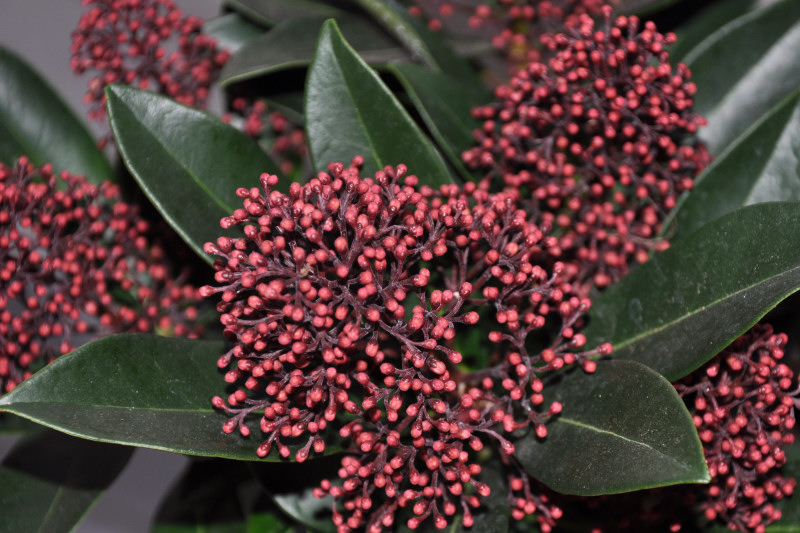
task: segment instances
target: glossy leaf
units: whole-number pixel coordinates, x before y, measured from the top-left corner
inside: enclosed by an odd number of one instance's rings
[[[717,154],[763,114],[800,86],[800,63],[796,59],[796,50],[800,48],[800,3],[795,0],[782,0],[771,5],[748,13],[728,23],[701,42],[684,59],[693,72],[692,79],[698,86],[694,108],[707,117],[709,124],[701,130],[700,135],[707,143],[711,152]]]
[[[480,127],[480,122],[473,118],[471,112],[473,107],[484,104],[490,100],[491,96],[487,91],[463,83],[459,80],[442,73],[436,72],[414,64],[399,63],[388,66],[388,70],[397,77],[425,124],[453,167],[457,169],[464,179],[471,179],[471,175],[462,162],[461,153],[474,145],[473,130]]]
[[[698,179],[694,188],[675,209],[672,214],[672,223],[665,224],[670,241],[674,244],[709,221],[742,206],[771,201],[800,201],[800,93],[795,93],[760,120],[713,162]]]
[[[305,67],[310,64],[317,45],[317,36],[326,18],[322,17],[291,18],[278,24],[272,30],[253,40],[231,57],[222,70],[220,81],[223,85],[238,82],[290,68]],[[342,33],[368,64],[382,64],[392,61],[409,59],[409,55],[401,47],[367,19],[359,16],[341,14],[336,19]]]
[[[228,14],[203,22],[203,33],[212,37],[215,39],[219,48],[227,50],[232,53],[236,52],[246,44],[264,33],[264,28],[251,22],[245,18],[235,13]]]
[[[546,438],[538,439],[530,433],[516,442],[515,456],[530,474],[557,492],[587,496],[617,493],[674,484],[708,482],[710,478],[699,439],[690,415],[676,391],[668,381],[648,367],[632,361],[612,361],[599,361],[595,374],[589,374],[577,369],[559,376],[545,387],[545,402],[560,401],[563,407],[561,414],[550,419]]]
[[[369,13],[389,32],[402,43],[411,53],[414,58],[424,63],[427,67],[435,69],[440,68],[424,40],[419,35],[411,25],[409,21],[410,17],[403,16],[405,12],[402,7],[398,9],[393,9],[393,0],[354,0],[360,7]]]
[[[447,42],[441,33],[431,32],[423,18],[409,16],[406,6],[394,0],[348,0],[359,5],[373,17],[384,29],[392,35],[410,51],[413,58],[426,66],[429,70],[440,71],[459,79],[465,83],[479,87],[481,83],[477,70],[472,68],[465,59],[456,54],[451,44]]]
[[[0,533],[43,533],[68,532],[73,530],[93,504],[121,473],[133,452],[133,448],[82,440],[50,430],[39,431],[18,443],[3,460],[0,470]]]
[[[453,181],[446,165],[431,143],[384,84],[344,39],[334,21],[327,21],[323,26],[315,56],[309,71],[305,99],[306,128],[312,160],[317,170],[325,170],[330,162],[342,161],[346,164],[358,154],[364,157],[363,174],[371,174],[387,165],[407,164],[410,172],[419,176],[421,183],[436,186]]]
[[[640,361],[672,380],[677,380],[703,364],[734,339],[747,330],[769,310],[800,286],[800,203],[766,203],[743,208],[711,222],[632,272],[593,301],[589,324],[585,332],[590,346],[610,341],[614,348],[612,357]]]
[[[228,416],[212,407],[211,397],[225,393],[225,383],[216,367],[216,361],[223,352],[223,343],[139,334],[119,334],[93,341],[56,360],[0,399],[0,410],[11,412],[66,433],[94,440],[158,449],[185,454],[257,461],[255,449],[260,442],[257,437],[247,438],[223,433],[222,426]],[[281,461],[276,454],[270,454],[267,461]],[[327,452],[337,451],[332,444]]]
[[[712,3],[697,15],[689,19],[687,23],[677,28],[676,32],[677,41],[668,48],[672,65],[683,61],[686,55],[704,39],[729,22],[745,14],[755,6],[758,0],[726,0],[722,2]]]
[[[265,27],[272,27],[287,19],[315,16],[331,17],[341,14],[341,10],[322,1],[308,0],[224,0],[224,4],[250,20]]]
[[[51,164],[57,173],[63,170],[86,176],[91,182],[98,183],[113,178],[111,166],[105,156],[97,149],[95,141],[82,123],[46,81],[20,58],[7,49],[0,47],[0,161],[13,165],[20,156],[25,155],[36,165]]]
[[[110,123],[123,160],[140,187],[162,215],[192,248],[210,264],[213,259],[203,252],[203,244],[216,240],[223,232],[218,224],[221,218],[232,214],[242,203],[235,193],[237,188],[258,186],[261,173],[277,173],[277,167],[253,139],[209,114],[181,105],[166,97],[122,85],[111,85],[106,90]]]

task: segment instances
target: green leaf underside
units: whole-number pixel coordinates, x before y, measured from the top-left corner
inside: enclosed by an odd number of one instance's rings
[[[254,450],[260,443],[257,427],[250,439],[222,432],[222,425],[228,417],[211,406],[213,395],[225,395],[226,385],[216,367],[216,361],[223,352],[223,343],[137,334],[118,334],[94,341],[58,359],[0,399],[0,410],[11,412],[52,428],[77,436],[100,441],[151,448],[186,454],[244,460],[258,460]],[[264,460],[279,461],[278,454],[272,453]],[[338,449],[331,445],[328,452],[333,453]]]
[[[560,493],[588,496],[617,493],[681,483],[702,483],[710,480],[699,439],[690,415],[677,393],[669,382],[651,369],[635,361],[598,361],[597,371],[591,375],[576,369],[559,377],[545,388],[546,402],[559,401],[563,406],[563,412],[549,421],[547,438],[539,440],[531,433],[516,442],[515,456],[531,475]]]
[[[12,166],[20,156],[25,155],[36,165],[52,164],[56,173],[65,170],[71,173],[85,176],[90,182],[97,183],[112,179],[113,173],[108,160],[97,148],[94,140],[82,122],[72,112],[67,105],[44,79],[21,59],[7,49],[0,47],[0,160]]]
[[[676,232],[669,234],[669,241],[674,244],[711,220],[743,206],[770,201],[800,201],[800,124],[800,93],[795,93],[766,115],[726,150],[698,179],[694,188],[673,212],[674,225],[670,229]]]
[[[407,164],[410,173],[418,175],[421,183],[435,187],[453,181],[445,164],[430,142],[379,78],[344,40],[334,21],[326,21],[321,32],[317,50],[309,72],[305,98],[305,112],[309,147],[314,167],[319,171],[325,170],[330,162],[342,162],[347,165],[356,154],[364,157],[363,175],[368,175],[388,165]]]
[[[451,163],[466,180],[471,178],[461,159],[461,153],[474,145],[472,131],[480,126],[479,122],[472,117],[471,111],[473,107],[486,103],[490,98],[488,92],[476,87],[469,86],[445,74],[432,71],[418,65],[398,63],[390,65],[387,69],[397,77],[434,138]]]
[[[277,167],[255,141],[209,114],[181,105],[166,97],[122,85],[111,85],[106,90],[110,122],[119,149],[126,166],[156,208],[197,254],[211,264],[213,259],[202,251],[205,242],[214,242],[222,234],[232,234],[220,228],[219,221],[241,206],[241,199],[236,196],[236,188],[258,186],[261,173],[277,174]]]
[[[56,432],[48,430],[38,432],[18,443],[4,459],[0,469],[0,533],[36,533],[70,531],[77,525],[96,500],[111,484],[123,470],[134,449],[78,439]]]
[[[0,436],[7,436],[21,434],[25,434],[32,430],[40,429],[38,425],[33,423],[26,419],[9,413],[0,413]]]
[[[782,0],[771,5],[750,12],[728,23],[708,37],[687,54],[685,60],[693,73],[692,80],[699,86],[695,99],[695,109],[706,117],[710,123],[699,132],[712,153],[718,153],[763,114],[800,86],[800,63],[796,59],[796,52],[800,47],[800,3],[795,0]]]
[[[636,269],[593,301],[588,328],[584,331],[591,346],[610,341],[615,349],[611,357],[636,360],[649,366],[674,382],[700,366],[755,323],[767,312],[800,286],[800,203],[766,203],[743,208],[713,221]]]
[[[263,34],[264,28],[253,23],[236,13],[229,13],[204,22],[203,27],[203,33],[212,37],[215,39],[218,47],[233,53],[240,49],[255,38]]]
[[[282,22],[269,32],[251,41],[230,59],[223,68],[220,78],[220,84],[225,85],[276,72],[288,68],[305,67],[310,64],[316,48],[318,32],[327,18],[324,17],[293,18]],[[336,18],[339,28],[348,41],[368,64],[382,64],[392,61],[411,59],[408,53],[394,41],[363,17],[343,13]]]
[[[224,4],[251,21],[266,27],[272,27],[288,19],[315,16],[332,17],[342,13],[339,9],[325,3],[312,0],[224,0]]]

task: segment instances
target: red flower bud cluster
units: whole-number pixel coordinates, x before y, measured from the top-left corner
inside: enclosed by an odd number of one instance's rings
[[[564,33],[545,35],[541,40],[553,54],[547,63],[533,62],[496,90],[497,102],[474,110],[475,117],[484,120],[483,128],[475,131],[477,145],[462,155],[470,167],[485,170],[492,183],[519,193],[531,212],[551,213],[561,236],[562,259],[578,266],[582,278],[603,287],[625,274],[632,262],[645,262],[650,250],[668,246],[656,240],[665,214],[675,206],[678,195],[692,187],[694,176],[707,164],[708,154],[692,137],[704,120],[692,111],[694,84],[688,81],[690,73],[683,63],[673,68],[664,47],[674,41],[674,34],[661,35],[650,21],[642,25],[635,16],[612,18],[610,7],[604,6],[605,21],[597,28],[593,19],[584,14],[567,23]]]
[[[206,102],[211,83],[216,80],[222,67],[229,57],[229,53],[218,49],[214,39],[202,33],[202,20],[193,16],[184,16],[171,0],[83,0],[83,5],[87,7],[72,35],[71,68],[76,73],[94,72],[84,99],[91,107],[88,118],[101,121],[105,115],[105,101],[104,88],[111,83],[120,83],[151,90],[164,94],[186,105],[203,108]],[[168,47],[173,40],[177,43],[176,49],[169,51]]]
[[[780,519],[781,515],[773,503],[793,494],[796,480],[782,478],[780,468],[786,463],[785,448],[795,440],[791,431],[795,424],[794,409],[798,405],[796,384],[791,369],[780,361],[784,355],[783,348],[787,339],[785,334],[774,334],[770,325],[757,325],[727,348],[708,364],[675,386],[692,412],[701,439],[712,480],[709,485],[701,488],[705,494],[699,505],[708,520],[722,522],[732,530],[763,532],[766,526]]]
[[[589,305],[563,278],[560,263],[549,272],[535,263],[555,242],[504,194],[491,194],[474,186],[418,187],[418,180],[403,166],[385,168],[370,179],[359,176],[357,160],[349,169],[337,163],[305,185],[292,184],[287,195],[274,190],[278,177],[262,175],[260,188],[238,190],[245,205],[220,223],[224,227],[243,226],[243,238],[222,237],[205,249],[220,258],[215,262],[217,287],[202,287],[203,296],[220,295],[219,309],[226,336],[236,344],[217,362],[236,389],[225,399],[216,396],[212,403],[232,415],[223,430],[249,436],[251,415],[258,418],[264,439],[256,451],[263,457],[275,448],[283,458],[293,454],[301,461],[325,449],[334,430],[350,443],[351,455],[341,462],[341,484],[322,483],[316,494],[336,496],[334,520],[341,532],[361,528],[376,532],[394,523],[398,508],[410,508],[409,527],[414,528],[430,516],[437,527],[444,527],[451,516],[462,512],[465,525],[472,520],[471,512],[492,489],[479,481],[480,468],[473,455],[488,444],[510,455],[515,447],[500,434],[531,424],[539,438],[547,434],[541,418],[561,411],[558,403],[541,412],[543,382],[534,374],[580,361],[589,372],[594,363],[579,352],[586,340],[573,328]],[[456,334],[481,321],[490,325],[491,363],[470,374],[463,366],[474,355],[454,349]],[[544,338],[546,322],[558,332],[543,351],[530,353],[532,338]]]
[[[179,281],[167,260],[165,250],[151,239],[154,232],[135,207],[120,201],[117,188],[109,183],[98,186],[91,185],[83,178],[67,174],[53,175],[50,164],[37,169],[23,157],[13,169],[0,163],[0,263],[0,391],[8,392],[43,365],[93,338],[119,332],[158,332],[191,337],[196,333],[189,324],[196,319],[196,289]]]

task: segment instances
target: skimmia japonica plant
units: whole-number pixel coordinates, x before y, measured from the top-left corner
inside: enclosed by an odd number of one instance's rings
[[[166,450],[193,458],[153,518],[152,531],[332,532],[431,531],[788,531],[800,527],[800,508],[793,494],[800,465],[794,430],[800,395],[796,288],[800,288],[800,67],[794,59],[800,32],[800,5],[794,0],[613,0],[405,0],[225,0],[217,18],[202,21],[169,0],[84,0],[71,34],[70,68],[86,82],[85,115],[102,126],[97,139],[16,52],[0,48],[0,432],[22,434],[0,466],[0,531],[71,530],[121,472],[136,446]]]

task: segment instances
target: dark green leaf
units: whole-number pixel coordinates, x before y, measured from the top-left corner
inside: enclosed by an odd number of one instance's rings
[[[213,258],[203,252],[203,244],[216,240],[223,233],[218,222],[241,206],[241,199],[235,195],[236,188],[258,186],[261,173],[277,173],[277,168],[258,144],[243,133],[204,112],[181,105],[166,97],[122,85],[111,85],[106,90],[110,123],[123,160],[141,188],[163,216],[191,247],[210,264]]]
[[[590,314],[590,322],[585,332],[590,346],[610,341],[614,348],[612,357],[636,360],[651,367],[671,380],[677,380],[700,366],[755,323],[768,311],[800,286],[800,203],[766,203],[743,208],[709,223],[665,252],[656,255],[647,263],[639,267],[594,300]]]
[[[380,25],[406,47],[411,53],[414,59],[424,64],[430,69],[448,74],[468,84],[478,87],[481,83],[478,73],[469,64],[465,59],[456,54],[451,46],[440,33],[431,32],[423,19],[408,15],[407,7],[394,0],[347,0],[357,4],[373,16]]]
[[[599,361],[595,374],[589,374],[577,369],[559,376],[545,388],[546,402],[559,401],[563,406],[563,411],[548,422],[548,436],[540,440],[531,434],[516,442],[516,457],[531,475],[557,492],[587,496],[617,493],[674,484],[708,482],[710,478],[699,439],[691,417],[677,393],[668,381],[648,367],[632,361],[612,361]]]
[[[235,13],[229,13],[229,14],[205,21],[203,25],[203,33],[215,38],[219,47],[233,53],[240,49],[246,44],[263,33],[264,29],[241,16]]]
[[[9,413],[0,413],[0,436],[20,434],[27,433],[32,430],[39,429],[38,425],[33,423],[26,419]]]
[[[250,20],[265,27],[271,27],[287,19],[314,16],[332,17],[342,13],[338,8],[320,1],[310,0],[224,0],[224,4]]]
[[[676,31],[677,41],[669,47],[670,59],[673,64],[684,61],[685,56],[696,46],[707,37],[726,24],[751,10],[758,0],[726,0],[719,2],[713,3],[696,15],[688,20],[686,24],[679,27]]]
[[[72,531],[99,496],[109,487],[124,468],[133,452],[132,448],[88,441],[68,436],[54,431],[39,431],[18,443],[4,459],[0,469],[0,533],[67,532]]]
[[[396,4],[391,0],[354,0],[360,7],[370,14],[389,32],[410,51],[414,59],[421,61],[430,68],[436,69],[440,68],[427,45],[410,23],[410,17],[405,16],[405,11],[403,7]]]
[[[302,91],[288,92],[279,94],[271,95],[266,100],[270,108],[281,113],[294,123],[299,124],[304,124],[303,109],[304,100]]]
[[[241,492],[256,493],[260,492],[253,480],[245,463],[237,461],[199,459],[192,461],[184,473],[162,501],[157,513],[151,533],[247,533],[247,522]]]
[[[325,170],[330,162],[342,161],[346,164],[356,155],[364,156],[363,174],[373,173],[387,165],[407,164],[410,172],[419,176],[421,182],[435,187],[453,181],[445,164],[430,142],[379,78],[355,52],[343,38],[334,21],[326,21],[321,32],[318,47],[309,72],[305,100],[306,126],[311,157],[317,170]]]
[[[235,434],[227,435],[221,430],[227,415],[211,407],[211,397],[225,393],[225,383],[216,367],[216,361],[223,352],[223,343],[137,334],[120,334],[93,341],[56,360],[0,399],[0,410],[8,411],[69,434],[100,441],[145,447],[187,454],[245,460],[257,460],[255,449],[259,443],[258,437],[246,439]],[[266,460],[279,461],[277,454],[271,454]],[[326,451],[333,453],[337,448],[331,445]]]
[[[728,23],[701,42],[685,57],[685,61],[692,70],[693,80],[698,86],[694,108],[707,117],[709,124],[701,130],[701,137],[707,142],[711,152],[717,154],[764,113],[800,86],[800,63],[795,52],[800,48],[800,3],[795,0],[782,0],[771,5],[748,13]]]
[[[390,65],[387,69],[397,77],[440,148],[465,180],[472,179],[471,175],[462,162],[461,153],[474,145],[472,131],[480,126],[480,122],[473,118],[471,112],[473,107],[484,104],[490,100],[491,95],[481,88],[467,85],[458,80],[440,72],[435,72],[414,64],[400,63]]]
[[[0,161],[13,165],[19,156],[26,155],[35,165],[52,164],[56,173],[63,170],[86,176],[91,182],[98,183],[112,178],[113,174],[109,162],[97,148],[94,140],[83,124],[47,82],[21,59],[7,49],[0,47]]]
[[[672,213],[673,227],[667,224],[670,241],[674,244],[709,221],[742,206],[771,201],[791,200],[800,201],[800,116],[800,93],[795,93],[760,120],[712,163],[698,179],[694,188]]]
[[[306,67],[311,61],[316,48],[318,32],[327,18],[321,17],[289,19],[280,23],[267,33],[253,40],[245,46],[226,63],[221,74],[220,81],[222,85],[238,82],[289,68]],[[342,33],[368,64],[383,64],[392,61],[409,59],[405,50],[366,19],[357,15],[340,14],[336,19]]]

